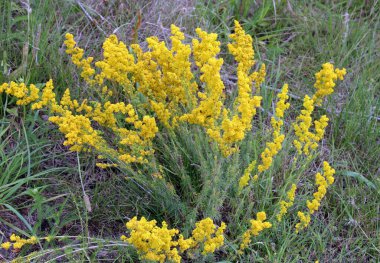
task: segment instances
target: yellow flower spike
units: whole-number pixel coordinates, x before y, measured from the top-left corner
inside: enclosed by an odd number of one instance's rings
[[[150,104],[152,108],[157,115],[157,117],[164,126],[170,129],[172,128],[169,122],[171,116],[170,112],[166,107],[165,109],[165,104],[160,102],[158,103],[154,101],[150,101]]]
[[[12,234],[10,237],[10,240],[13,242],[18,241],[16,240],[20,239],[20,237],[15,235],[16,234]]]
[[[284,84],[284,85],[281,91],[277,96],[279,100],[278,101],[276,105],[275,111],[276,117],[280,119],[284,117],[284,113],[290,106],[290,104],[286,101],[289,99],[288,90],[288,84]]]
[[[287,212],[290,207],[293,206],[295,198],[295,193],[297,188],[295,184],[292,184],[292,185],[291,189],[287,192],[286,197],[286,201],[282,200],[280,203],[280,211],[276,216],[277,219],[280,223],[282,220],[282,218]]]
[[[300,211],[297,213],[298,219],[299,217],[300,222],[296,224],[295,229],[296,227],[296,233],[297,233],[305,228],[310,224],[310,219],[311,221],[310,215],[306,213],[306,214]]]
[[[257,168],[259,173],[261,173],[269,169],[272,164],[274,158],[282,148],[282,143],[285,139],[285,135],[281,133],[281,129],[284,123],[282,119],[283,119],[284,115],[284,111],[288,109],[291,105],[286,101],[289,99],[288,92],[288,85],[284,84],[281,92],[277,95],[278,99],[275,110],[275,117],[271,117],[271,123],[273,131],[273,140],[266,143],[266,147],[260,155],[261,161]],[[247,185],[247,175],[245,174],[242,178],[241,185]],[[259,175],[255,175],[255,181],[257,180]]]
[[[266,74],[266,65],[264,64],[262,64],[258,73],[254,81],[255,81],[255,84],[257,91],[258,94],[260,91],[260,87],[263,82],[264,82]]]
[[[222,96],[223,98],[224,85],[221,79],[220,72],[221,67],[223,63],[223,59],[217,59],[212,57],[202,66],[201,70],[202,74],[200,78],[202,82],[206,83],[206,92],[205,99],[201,100],[197,106],[190,113],[182,115],[179,119],[181,121],[185,121],[192,124],[197,124],[206,128],[211,129],[215,128],[215,123],[219,118],[221,114],[221,111],[223,104]]]
[[[103,163],[96,163],[95,165],[100,168],[103,169],[114,167],[115,167],[119,166],[117,164]]]
[[[203,244],[203,249],[202,254],[213,253],[217,249],[221,247],[224,243],[224,238],[223,233],[226,228],[226,226],[223,222],[217,230],[211,218],[206,218],[196,223],[196,228],[192,232],[192,238],[195,242],[199,244]]]
[[[45,88],[44,86],[41,97],[39,101],[33,104],[32,105],[32,110],[36,109],[40,109],[46,106],[49,106],[54,112],[58,112],[63,110],[59,108],[56,101],[56,95],[53,90],[54,89],[53,80],[51,79],[45,84]]]
[[[258,86],[262,81],[265,76],[265,66],[262,66],[259,73],[255,73],[250,74],[251,68],[254,64],[254,51],[252,45],[252,38],[246,34],[238,22],[235,20],[235,33],[230,36],[233,41],[228,47],[230,52],[235,58],[238,63],[237,71],[238,81],[237,85],[239,93],[235,104],[235,108],[231,111],[223,107],[224,93],[223,94],[224,86],[219,73],[224,60],[215,57],[220,51],[220,42],[217,42],[217,34],[209,34],[198,28],[196,31],[201,40],[193,39],[193,54],[197,65],[202,73],[200,80],[207,85],[205,92],[198,92],[199,103],[192,111],[181,116],[179,120],[202,126],[207,129],[207,133],[211,139],[216,142],[224,156],[228,156],[237,151],[238,149],[234,144],[243,140],[247,131],[251,128],[251,122],[262,99],[260,96],[251,96],[251,82],[255,80]]]
[[[334,169],[330,166],[328,162],[324,161],[323,164],[323,168],[324,174],[327,180],[329,185],[332,185],[330,184],[334,183],[334,179],[333,175],[335,174],[335,169]]]
[[[194,80],[194,76],[191,70],[192,65],[190,61],[191,49],[190,45],[183,44],[182,42],[185,38],[185,34],[181,32],[179,28],[174,25],[171,25],[171,32],[172,34],[171,39],[172,43],[172,47],[171,51],[173,55],[173,59],[172,70],[181,80],[177,87],[173,89],[174,94],[172,95],[173,99],[177,100],[187,106],[191,106],[195,105],[197,100],[196,95],[198,88],[197,84]]]
[[[220,51],[220,42],[216,40],[218,35],[214,33],[210,33],[210,34],[204,31],[197,27],[196,32],[197,34],[201,40],[201,41],[196,40],[198,39],[193,39],[192,42],[193,50],[193,54],[196,65],[200,68],[202,68],[208,61],[210,59],[216,56]]]
[[[229,36],[234,40],[234,43],[228,44],[228,48],[230,52],[235,58],[235,60],[239,62],[238,69],[242,71],[246,71],[250,70],[255,63],[254,56],[254,51],[252,45],[252,37],[245,33],[239,22],[235,20],[234,22],[235,28],[235,32]]]
[[[238,22],[235,20],[235,33],[230,35],[230,36],[233,41],[234,42],[228,45],[228,49],[238,63],[237,70],[237,75],[238,79],[237,83],[238,89],[238,96],[234,104],[235,106],[231,113],[226,109],[223,110],[223,119],[220,127],[214,127],[208,130],[210,137],[216,141],[225,157],[236,151],[233,145],[243,140],[247,131],[251,129],[251,122],[256,113],[256,109],[260,106],[262,97],[258,96],[252,96],[251,83],[254,77],[256,79],[259,74],[258,73],[249,75],[250,70],[255,63],[254,58],[254,52],[252,44],[252,38],[246,34]],[[261,68],[265,71],[265,67]]]
[[[323,162],[323,174],[317,173],[315,177],[315,183],[318,188],[317,192],[313,193],[314,199],[310,201],[307,199],[306,204],[308,209],[308,213],[298,212],[298,216],[300,220],[300,222],[296,224],[296,233],[305,228],[309,225],[310,221],[310,215],[314,214],[319,208],[322,200],[326,194],[328,188],[334,181],[334,176],[335,171],[327,162]]]
[[[296,119],[296,123],[293,124],[295,134],[296,138],[293,142],[293,144],[297,150],[298,155],[301,155],[303,152],[306,156],[310,156],[310,150],[315,150],[318,146],[318,142],[323,138],[325,130],[328,124],[328,118],[324,115],[318,120],[314,121],[314,126],[315,134],[310,129],[312,125],[312,118],[311,116],[314,110],[315,101],[305,94],[303,106],[304,108],[301,113]]]
[[[91,64],[93,60],[93,57],[83,58],[84,52],[84,50],[75,46],[77,45],[72,34],[68,33],[65,35],[66,41],[65,39],[64,43],[66,46],[66,53],[70,55],[71,55],[72,61],[80,70],[81,68],[81,76],[85,81],[91,85],[95,84],[95,82],[92,78],[96,71],[92,68]]]
[[[11,243],[9,242],[6,242],[2,243],[0,247],[6,250],[9,250],[11,246]]]
[[[74,110],[78,103],[75,103],[71,100],[70,91],[69,89],[66,89],[60,101],[60,104],[66,111],[67,109]]]
[[[254,219],[250,220],[251,225],[249,229],[245,231],[242,237],[240,247],[238,251],[239,254],[243,254],[244,249],[248,247],[251,241],[251,237],[254,236],[258,236],[263,229],[268,229],[272,227],[272,225],[270,222],[266,222],[266,213],[262,211],[263,212],[258,212],[256,216],[256,220]]]
[[[253,171],[256,165],[256,160],[253,160],[245,170],[244,173],[244,175],[240,178],[239,183],[239,189],[240,191],[245,187],[248,185],[250,177],[251,172]]]
[[[343,76],[344,77],[346,73],[346,69],[345,68],[341,69],[334,69],[334,66],[330,63],[326,63],[322,65],[322,70],[321,70],[315,74],[316,80],[314,86],[316,89],[316,91],[313,97],[313,100],[317,103],[315,104],[320,105],[323,98],[333,93],[336,83],[337,79],[343,80]]]
[[[166,260],[176,262],[180,262],[181,258],[178,253],[177,246],[178,242],[173,240],[174,236],[180,232],[176,229],[168,229],[166,222],[162,222],[162,227],[158,227],[155,220],[148,221],[143,217],[139,220],[135,217],[125,224],[130,232],[130,237],[128,238],[124,236],[121,237],[123,241],[126,241],[135,246],[139,253],[142,259],[164,262]]]
[[[31,238],[27,239],[26,243],[27,242],[29,244],[35,244],[39,241],[38,240],[36,236],[32,236]]]
[[[19,105],[27,105],[38,100],[40,95],[39,94],[39,89],[33,84],[29,85],[29,87],[23,83],[17,83],[12,81],[8,84],[9,83],[3,83],[0,87],[0,94],[4,92],[9,95],[11,95],[17,98],[16,104]]]

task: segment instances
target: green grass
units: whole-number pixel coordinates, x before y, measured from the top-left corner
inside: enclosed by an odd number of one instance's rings
[[[109,1],[44,1],[40,0],[20,1],[0,2],[0,83],[12,80],[33,83],[44,83],[52,77],[60,95],[67,86],[75,90],[74,95],[86,97],[91,94],[67,56],[62,45],[65,32],[71,32],[89,55],[98,55],[104,38],[113,32],[126,43],[143,42],[145,37],[152,35],[168,40],[170,24],[175,23],[191,36],[198,26],[220,35],[223,53],[235,18],[255,40],[256,58],[268,66],[267,78],[263,88],[264,105],[255,129],[262,138],[267,131],[268,115],[276,92],[285,82],[289,83],[292,106],[289,120],[293,119],[302,102],[299,98],[313,91],[314,73],[318,71],[322,63],[329,61],[340,67],[347,67],[348,74],[324,107],[318,109],[318,114],[328,114],[330,122],[319,156],[328,159],[337,171],[336,182],[329,191],[311,225],[302,235],[295,235],[293,227],[295,208],[286,220],[264,235],[255,238],[248,254],[240,258],[236,254],[236,240],[227,240],[225,248],[214,257],[196,259],[210,262],[224,259],[233,262],[340,262],[378,262],[380,258],[380,60],[380,3],[376,1],[249,1],[242,0],[198,1],[193,6],[185,1]],[[319,167],[315,162],[311,168],[303,167],[298,172],[281,163],[291,155],[283,151],[271,171],[273,177],[267,179],[244,200],[240,200],[236,190],[237,181],[246,166],[262,149],[262,143],[252,139],[250,144],[243,145],[240,153],[230,160],[214,159],[218,151],[207,143],[207,138],[192,127],[185,126],[174,135],[163,134],[154,142],[159,150],[156,154],[166,176],[166,183],[156,180],[146,181],[146,175],[157,171],[146,167],[145,174],[126,168],[103,171],[95,167],[95,156],[71,154],[62,144],[63,138],[46,120],[44,113],[27,114],[26,108],[16,107],[11,97],[1,96],[0,102],[0,243],[14,232],[27,236],[68,236],[64,240],[41,244],[33,249],[26,249],[21,252],[22,257],[37,249],[36,261],[95,261],[105,258],[126,262],[136,260],[137,256],[133,250],[117,240],[125,230],[124,223],[135,215],[148,217],[159,221],[166,220],[188,235],[198,219],[208,216],[228,222],[230,236],[235,236],[245,230],[254,213],[268,207],[282,195],[285,177],[304,173],[307,179],[301,180],[300,200],[306,200],[312,191],[312,176]],[[232,81],[234,63],[229,55],[222,54],[227,64],[223,70],[223,76]],[[15,253],[0,255],[6,259],[14,259]],[[270,215],[274,210],[265,210]],[[131,174],[133,179],[125,180]]]

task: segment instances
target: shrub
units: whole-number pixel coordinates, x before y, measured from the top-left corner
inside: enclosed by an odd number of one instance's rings
[[[332,93],[338,79],[342,80],[347,70],[334,68],[331,63],[325,63],[316,75],[315,92],[311,97],[306,95],[303,100],[303,107],[291,126],[285,124],[285,112],[290,106],[287,83],[278,94],[276,105],[270,120],[270,128],[260,130],[267,112],[257,115],[263,99],[261,87],[265,79],[266,71],[265,63],[253,71],[256,64],[251,36],[246,34],[239,23],[235,21],[235,29],[227,48],[236,61],[237,93],[236,97],[227,95],[220,71],[224,61],[219,55],[221,48],[216,34],[195,29],[199,39],[193,39],[191,44],[185,43],[185,37],[178,27],[171,25],[171,48],[154,37],[147,38],[148,50],[136,44],[128,47],[113,34],[103,42],[103,59],[94,62],[93,58],[84,56],[84,50],[78,47],[71,34],[66,35],[66,53],[70,55],[88,89],[87,98],[80,100],[72,99],[70,89],[66,89],[60,100],[54,90],[53,81],[49,79],[42,91],[34,85],[11,82],[0,85],[0,92],[15,97],[17,105],[31,105],[31,110],[42,110],[50,113],[49,121],[55,124],[65,137],[65,144],[71,151],[96,154],[98,167],[114,173],[121,172],[126,174],[135,199],[140,195],[150,201],[142,205],[144,217],[131,219],[126,225],[129,231],[128,237],[123,235],[122,240],[134,245],[142,259],[179,262],[182,257],[194,258],[213,253],[225,244],[224,231],[231,246],[224,250],[241,256],[250,245],[251,240],[267,228],[281,229],[281,223],[290,209],[298,216],[293,229],[297,233],[310,225],[311,217],[319,208],[322,200],[334,180],[334,170],[327,161],[323,161],[323,173],[316,173],[315,182],[317,189],[311,200],[306,200],[307,209],[303,209],[304,197],[296,198],[309,163],[318,160],[318,143],[322,140],[329,120],[325,114],[316,119],[316,107],[320,107],[324,98]],[[166,218],[160,228],[155,220],[148,221],[145,217]],[[6,241],[1,247],[8,250],[12,244]],[[169,229],[168,225],[175,225],[184,230],[182,234],[177,228]],[[222,221],[220,227],[216,228],[213,220]]]

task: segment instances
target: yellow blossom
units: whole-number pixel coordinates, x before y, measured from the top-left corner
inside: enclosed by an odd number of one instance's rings
[[[334,181],[334,176],[335,171],[327,162],[323,162],[323,174],[317,173],[315,178],[315,182],[318,189],[313,195],[314,199],[310,201],[308,199],[306,202],[308,209],[308,213],[298,212],[298,216],[300,220],[300,222],[296,224],[296,231],[297,233],[308,226],[310,222],[310,215],[314,214],[320,207],[320,203],[323,198],[326,194],[328,188]]]
[[[65,36],[66,40],[64,42],[66,46],[66,53],[70,55],[71,55],[72,61],[76,66],[82,70],[81,75],[81,76],[84,80],[90,84],[94,84],[95,82],[93,79],[93,75],[95,74],[95,70],[92,68],[91,64],[93,60],[93,57],[83,58],[84,54],[84,50],[78,47],[76,47],[76,43],[72,34],[68,33]]]
[[[36,236],[33,236],[27,239],[21,238],[20,236],[13,234],[12,234],[9,239],[10,239],[10,242],[5,242],[1,244],[1,248],[8,250],[12,246],[15,251],[19,251],[23,246],[28,244],[32,245],[37,243],[38,241]]]
[[[283,199],[280,203],[280,211],[276,216],[276,217],[279,222],[283,219],[282,218],[287,212],[290,207],[293,206],[295,197],[295,193],[297,186],[294,184],[293,183],[291,189],[287,192],[286,201],[284,200]]]
[[[240,246],[239,250],[239,254],[242,254],[245,248],[247,248],[249,244],[251,241],[251,237],[254,236],[258,236],[260,232],[264,230],[264,229],[268,229],[272,227],[272,223],[265,221],[266,219],[266,213],[264,212],[258,212],[255,219],[250,220],[251,225],[249,229],[248,230],[244,232]]]
[[[256,160],[253,160],[244,171],[244,175],[240,178],[239,183],[239,190],[241,190],[246,186],[248,185],[250,177],[251,172],[252,172],[255,167],[256,163]]]
[[[197,222],[190,238],[186,239],[179,232],[177,229],[168,229],[166,222],[162,222],[162,227],[158,227],[155,220],[148,221],[143,217],[139,220],[135,217],[125,224],[130,232],[130,237],[121,236],[122,240],[130,243],[137,249],[142,259],[164,262],[167,260],[175,262],[181,262],[181,257],[179,253],[182,253],[197,246],[203,246],[202,254],[212,253],[224,244],[224,238],[223,233],[226,227],[226,226],[223,222],[220,227],[216,228],[211,219],[207,218]],[[175,241],[175,236],[179,234],[179,238]]]
[[[39,99],[39,89],[33,84],[32,84],[28,87],[23,83],[17,83],[12,81],[8,84],[9,83],[3,83],[0,87],[0,94],[4,92],[9,95],[11,95],[17,98],[16,104],[19,105],[27,105]]]
[[[117,167],[117,164],[103,163],[98,163],[97,161],[96,166],[102,169],[104,169],[112,167]]]
[[[194,241],[194,239],[190,237],[191,238],[185,239],[182,234],[179,235],[178,244],[180,248],[180,251],[183,252],[191,248],[192,248],[198,244]]]
[[[323,137],[325,129],[328,124],[328,118],[324,115],[318,120],[314,121],[314,128],[315,132],[310,131],[312,124],[312,114],[315,107],[320,105],[324,97],[329,95],[334,91],[335,83],[337,79],[343,80],[343,78],[346,73],[346,69],[334,69],[334,66],[330,63],[326,63],[322,65],[322,70],[315,74],[316,78],[316,81],[314,85],[316,91],[312,98],[306,95],[305,94],[303,105],[304,108],[296,119],[296,123],[293,124],[296,138],[293,143],[299,155],[303,153],[308,157],[310,154],[310,150],[314,150],[318,147],[318,143]]]
[[[282,147],[282,143],[285,139],[285,135],[281,134],[281,130],[283,123],[284,111],[290,107],[290,104],[286,102],[289,98],[288,94],[288,86],[286,83],[283,87],[281,92],[277,95],[278,99],[275,110],[276,116],[271,118],[271,123],[273,130],[273,140],[266,143],[266,147],[260,155],[261,159],[261,163],[257,167],[258,172],[261,173],[269,169],[272,164],[274,156],[278,154]],[[249,173],[254,169],[252,168],[253,161],[246,169],[244,174],[240,180],[239,185],[240,190],[247,185],[249,180]],[[259,175],[257,173],[254,177],[255,182],[257,180]]]
[[[345,68],[341,69],[334,69],[334,66],[330,63],[326,63],[322,65],[322,70],[321,70],[315,74],[316,80],[314,86],[316,89],[316,91],[313,97],[313,100],[317,103],[315,104],[319,105],[324,97],[333,93],[336,83],[335,83],[337,79],[343,80],[344,75],[346,74],[346,70]]]
[[[46,84],[43,90],[40,100],[32,105],[32,109],[40,109],[45,106],[55,106],[56,104],[56,95],[53,90],[54,88],[52,79],[50,79]]]
[[[168,229],[166,222],[162,222],[162,227],[158,227],[155,220],[147,221],[143,216],[139,221],[136,216],[129,221],[126,225],[130,232],[130,237],[128,238],[122,237],[124,241],[128,242],[136,247],[142,259],[164,262],[167,260],[175,262],[180,262],[181,258],[178,253],[178,251],[175,247],[177,246],[178,242],[173,240],[173,237],[180,232],[176,229]]]
[[[298,219],[299,217],[300,222],[296,224],[295,229],[296,227],[296,233],[297,233],[301,230],[307,227],[309,224],[311,220],[310,215],[306,213],[306,214],[300,211],[297,213]]]
[[[5,242],[1,244],[1,248],[3,248],[3,249],[7,250],[11,247],[11,243],[9,242]]]
[[[192,238],[195,242],[199,244],[203,244],[203,249],[202,254],[213,253],[217,249],[221,247],[224,243],[224,238],[223,233],[227,226],[222,222],[221,226],[217,230],[211,218],[206,218],[196,223],[196,228],[192,232]]]

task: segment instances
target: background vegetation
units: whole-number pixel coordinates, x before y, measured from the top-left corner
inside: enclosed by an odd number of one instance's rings
[[[326,60],[338,66],[347,68],[348,73],[325,107],[319,110],[327,113],[331,121],[321,148],[337,171],[336,180],[313,223],[303,235],[293,235],[292,229],[257,240],[252,255],[241,261],[274,262],[309,262],[317,259],[321,262],[376,262],[380,260],[380,18],[380,3],[376,1],[264,1],[234,0],[211,1],[171,0],[166,1],[72,0],[23,0],[0,1],[0,83],[12,80],[43,84],[52,77],[60,94],[69,86],[76,97],[86,96],[88,91],[64,52],[63,43],[65,33],[70,32],[89,55],[99,56],[102,41],[113,32],[126,43],[144,43],[145,37],[155,35],[167,41],[172,23],[182,28],[185,33],[192,37],[196,27],[219,34],[224,50],[235,19],[239,20],[246,31],[254,37],[257,57],[269,67],[263,90],[264,94],[263,113],[271,111],[273,98],[284,82],[288,82],[292,100],[292,110],[297,110],[301,105],[303,95],[312,93],[314,74]],[[135,214],[150,215],[158,220],[168,220],[181,217],[171,215],[172,211],[183,211],[178,201],[166,199],[170,194],[158,192],[155,200],[161,200],[148,206],[142,190],[131,188],[124,175],[114,171],[95,168],[95,156],[76,155],[62,145],[63,137],[46,121],[47,116],[37,113],[31,115],[4,96],[0,100],[0,243],[13,233],[29,236],[66,236],[67,240],[40,245],[40,250],[49,255],[51,260],[82,261],[98,261],[106,259],[130,261],[136,259],[134,252],[124,243],[117,241],[125,231],[124,223]],[[160,153],[176,175],[191,173],[195,168],[179,158],[184,153],[203,169],[200,173],[232,171],[237,167],[225,167],[223,163],[216,164],[203,153],[208,150],[193,146],[186,136],[180,136],[175,141],[157,140],[162,144]],[[228,92],[234,93],[233,60],[226,57],[227,64],[222,73]],[[210,217],[218,207],[209,207],[207,201],[210,196],[207,192],[197,205],[197,209],[207,211]],[[0,261],[14,258],[17,254],[0,252]],[[260,128],[264,133],[269,119],[264,119]],[[20,255],[26,255],[34,250],[25,249]],[[199,136],[199,145],[206,139]],[[222,194],[211,197],[216,199],[221,198]],[[141,195],[141,201],[132,198]],[[218,257],[206,260],[216,261]]]

